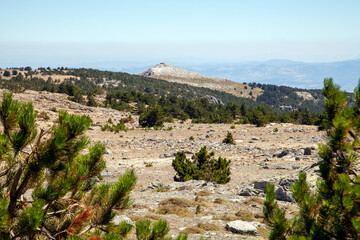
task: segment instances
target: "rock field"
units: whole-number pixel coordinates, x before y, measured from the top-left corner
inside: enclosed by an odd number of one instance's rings
[[[291,124],[269,124],[265,127],[258,128],[251,125],[235,125],[235,129],[229,124],[193,124],[189,122],[166,123],[163,130],[145,130],[138,127],[137,116],[133,116],[135,121],[127,126],[129,130],[117,133],[101,130],[101,125],[105,125],[109,118],[116,122],[130,114],[106,108],[84,106],[67,100],[64,94],[39,93],[31,90],[13,96],[22,101],[32,101],[37,111],[47,113],[50,119],[38,119],[39,127],[50,127],[58,115],[55,110],[63,109],[73,113],[89,115],[97,125],[91,127],[87,134],[92,143],[99,141],[106,144],[108,150],[105,156],[107,168],[102,174],[106,181],[113,181],[128,168],[134,168],[138,177],[138,183],[131,195],[134,202],[133,207],[120,214],[119,218],[134,222],[143,219],[156,220],[160,218],[166,219],[170,227],[170,235],[175,235],[180,232],[189,232],[189,239],[198,239],[202,237],[210,239],[265,239],[268,230],[262,219],[262,205],[266,183],[271,182],[275,184],[277,196],[280,205],[288,210],[289,214],[297,212],[290,190],[291,184],[296,181],[299,170],[307,172],[309,181],[315,183],[317,177],[315,164],[318,160],[318,144],[326,141],[324,132],[317,131],[317,127]],[[221,156],[231,160],[231,180],[227,185],[222,185],[200,181],[174,182],[175,172],[171,165],[174,154],[178,151],[185,151],[189,158],[203,146],[215,152],[215,157]],[[236,145],[229,145],[221,143],[229,130],[233,135]],[[188,140],[192,135],[195,140]]]

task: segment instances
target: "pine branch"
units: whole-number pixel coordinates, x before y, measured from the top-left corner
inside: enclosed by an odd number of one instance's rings
[[[68,233],[66,234],[72,235],[76,232],[80,230],[87,220],[91,218],[94,213],[93,209],[90,206],[88,209],[78,215],[72,222],[66,231]]]

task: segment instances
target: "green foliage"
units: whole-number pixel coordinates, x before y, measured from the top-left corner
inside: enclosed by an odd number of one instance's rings
[[[292,192],[300,210],[298,215],[291,221],[285,217],[285,212],[279,208],[275,201],[275,197],[274,186],[267,186],[266,200],[263,210],[265,219],[271,227],[269,239],[358,239],[360,235],[360,222],[359,218],[360,208],[360,177],[356,174],[355,165],[358,161],[358,157],[356,152],[359,146],[359,127],[360,111],[358,110],[360,106],[359,96],[360,82],[354,93],[356,106],[346,106],[346,94],[339,89],[333,82],[332,79],[325,79],[323,92],[326,100],[325,107],[325,117],[323,122],[323,126],[327,133],[328,143],[319,146],[319,154],[322,159],[318,162],[321,180],[317,184],[316,192],[311,191],[309,185],[306,181],[306,173],[299,172],[299,181],[292,186]]]
[[[230,181],[230,168],[229,166],[231,161],[224,158],[219,157],[218,159],[213,158],[214,152],[208,153],[206,146],[204,146],[199,152],[194,154],[191,159],[186,158],[185,152],[183,151],[176,153],[175,158],[172,163],[172,165],[177,173],[177,176],[174,177],[175,180],[180,181],[187,181],[192,179],[199,180],[204,180],[224,184]]]
[[[151,227],[151,222],[148,220],[141,221],[136,223],[136,235],[138,240],[158,240],[162,239],[166,236],[170,229],[168,228],[167,223],[165,220],[160,219],[160,220],[154,223],[153,227]]]
[[[148,107],[145,112],[146,113],[141,114],[139,118],[139,124],[143,127],[162,127],[164,122],[164,114],[160,108],[156,106],[152,107]]]
[[[120,211],[130,206],[131,202],[129,195],[136,183],[136,178],[133,170],[129,170],[114,183],[99,183],[100,173],[105,169],[105,162],[103,158],[105,151],[105,145],[97,143],[89,147],[89,153],[85,155],[78,154],[88,147],[89,141],[84,135],[91,122],[90,117],[71,115],[63,111],[59,111],[58,122],[50,129],[36,132],[36,114],[31,103],[20,103],[12,99],[12,95],[4,92],[2,101],[0,105],[0,120],[4,129],[0,135],[0,155],[2,162],[0,170],[0,239],[83,239],[89,237],[88,232],[92,229],[98,230],[106,225],[113,230],[99,233],[105,239],[119,239],[119,236],[124,236],[130,231],[128,226],[111,227],[110,221],[115,214],[114,210]],[[23,198],[24,194],[28,189],[33,189],[32,201]],[[75,234],[79,236],[68,237]]]
[[[222,143],[236,145],[235,140],[234,142],[233,136],[231,132],[227,132],[227,136],[223,139]]]
[[[12,76],[11,75],[10,71],[6,70],[5,70],[3,74],[3,76],[8,77]]]

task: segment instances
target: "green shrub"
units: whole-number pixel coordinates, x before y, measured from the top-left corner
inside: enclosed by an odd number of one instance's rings
[[[139,118],[139,124],[143,127],[162,127],[164,122],[164,115],[161,109],[160,108],[155,106],[156,107],[148,107],[145,112],[146,113],[141,114]]]
[[[214,152],[208,153],[206,146],[204,146],[199,152],[194,154],[191,159],[186,158],[185,152],[183,151],[176,153],[175,158],[172,163],[172,165],[177,173],[177,175],[173,178],[177,181],[185,181],[193,179],[198,180],[204,180],[224,184],[230,181],[230,168],[229,166],[231,161],[224,158],[219,157],[218,159],[213,158]]]
[[[276,202],[276,193],[273,185],[267,185],[266,196],[263,210],[264,218],[271,227],[268,239],[359,239],[360,233],[360,177],[356,171],[358,163],[358,152],[360,129],[360,82],[354,92],[355,102],[354,106],[347,106],[347,94],[334,85],[332,79],[324,79],[324,85],[323,94],[325,98],[325,117],[323,126],[327,132],[327,136],[328,140],[327,144],[319,144],[319,151],[320,161],[318,162],[320,179],[317,183],[315,191],[312,190],[310,185],[306,182],[306,173],[300,172],[298,182],[294,183],[292,187],[293,196],[299,207],[299,213],[290,221],[286,216],[285,210],[281,209]]]
[[[193,135],[192,137],[191,135],[189,138],[190,141],[193,141],[194,139]]]
[[[226,135],[225,139],[223,139],[222,143],[236,145],[236,143],[234,141],[233,136],[231,132],[227,132],[227,137]]]

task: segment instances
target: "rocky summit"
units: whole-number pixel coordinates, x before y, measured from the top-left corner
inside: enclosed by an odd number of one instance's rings
[[[149,69],[139,74],[141,76],[155,78],[178,83],[191,85],[191,86],[208,88],[229,93],[238,97],[252,98],[254,99],[258,96],[262,94],[262,90],[259,88],[251,88],[245,84],[234,82],[230,80],[212,77],[203,75],[198,73],[185,70],[169,64],[164,63],[160,63]]]

